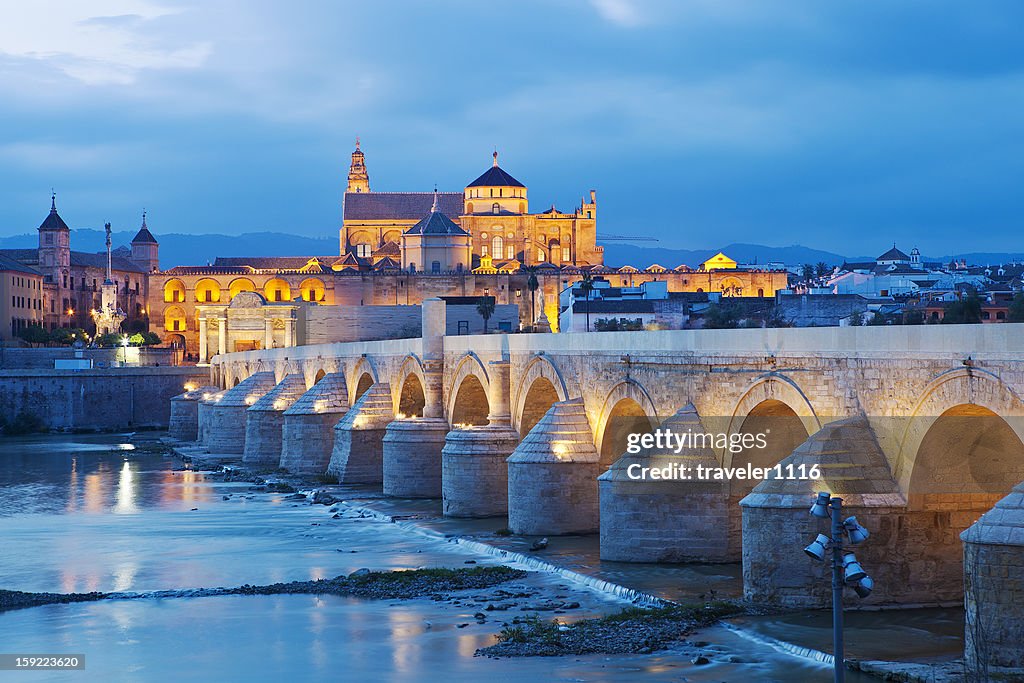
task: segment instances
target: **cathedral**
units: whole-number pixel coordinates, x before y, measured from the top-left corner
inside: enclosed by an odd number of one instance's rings
[[[341,267],[365,269],[398,268],[408,272],[515,272],[525,266],[594,266],[603,264],[603,247],[596,245],[596,192],[592,190],[570,211],[560,211],[554,206],[537,213],[530,213],[527,187],[498,165],[498,153],[494,151],[492,165],[460,192],[372,192],[364,153],[358,141],[352,155],[344,201],[339,253],[344,258]]]

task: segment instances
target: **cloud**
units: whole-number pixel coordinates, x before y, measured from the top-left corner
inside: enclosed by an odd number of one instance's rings
[[[590,0],[590,3],[603,19],[611,23],[628,28],[639,26],[644,23],[644,18],[636,2],[632,0]]]
[[[0,24],[0,54],[15,58],[38,61],[86,85],[132,85],[140,72],[152,69],[196,69],[203,65],[210,53],[211,43],[185,39],[166,43],[154,28],[160,20],[174,15],[177,11],[148,0],[105,0],[83,3],[72,0],[54,0],[46,3],[20,3],[17,10],[5,13],[4,22]]]

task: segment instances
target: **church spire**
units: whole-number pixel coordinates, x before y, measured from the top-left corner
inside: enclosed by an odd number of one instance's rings
[[[55,191],[51,189],[51,213],[56,213],[55,198]]]
[[[368,175],[365,164],[365,158],[362,151],[359,137],[357,136],[355,149],[352,154],[346,192],[369,192],[370,190]]]

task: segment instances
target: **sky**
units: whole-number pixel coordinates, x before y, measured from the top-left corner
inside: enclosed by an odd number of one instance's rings
[[[573,208],[590,188],[598,191],[598,233],[657,237],[657,246],[694,249],[737,241],[779,246],[798,244],[849,254],[880,253],[894,241],[932,255],[971,251],[1020,251],[1024,195],[1024,4],[1017,2],[754,0],[548,0],[490,3],[459,0],[366,2],[226,0],[159,2],[155,0],[0,0],[0,237],[33,231],[46,215],[53,187],[61,214],[72,227],[136,228],[145,207],[152,232],[239,233],[269,230],[312,236],[336,236],[349,156],[360,135],[373,190],[458,190],[486,169],[496,148],[503,168],[528,186],[532,210]]]

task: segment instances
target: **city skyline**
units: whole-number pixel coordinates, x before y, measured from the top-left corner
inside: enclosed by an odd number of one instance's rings
[[[46,214],[51,186],[71,227],[136,227],[145,206],[154,232],[235,234],[269,230],[320,238],[337,235],[348,155],[360,134],[375,191],[458,190],[487,167],[496,147],[506,169],[529,186],[534,207],[570,208],[591,188],[598,190],[598,233],[651,235],[665,248],[695,249],[733,242],[812,247],[849,255],[870,254],[894,240],[939,254],[973,251],[1019,252],[1013,240],[1023,204],[1014,185],[1020,171],[1021,49],[1012,28],[1021,10],[1007,3],[985,10],[798,5],[769,10],[752,3],[676,5],[618,0],[539,5],[518,15],[489,14],[458,3],[423,8],[411,3],[388,13],[365,7],[314,6],[307,15],[270,6],[242,11],[230,2],[170,6],[137,0],[92,3],[88,11],[68,2],[12,9],[0,33],[0,122],[9,133],[0,145],[0,238],[32,232]]]

